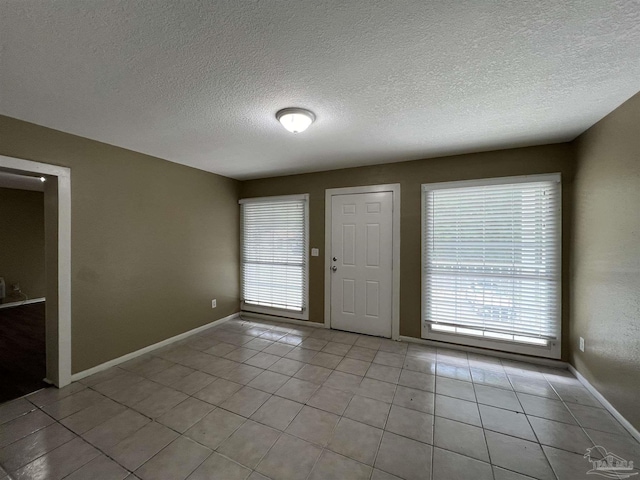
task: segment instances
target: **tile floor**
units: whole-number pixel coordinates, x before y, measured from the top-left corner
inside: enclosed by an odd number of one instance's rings
[[[0,479],[212,479],[341,479],[433,479],[522,480],[532,478],[570,480],[586,478],[591,465],[583,456],[589,446],[599,445],[640,466],[640,446],[569,372],[484,356],[290,324],[238,319],[82,380],[63,389],[47,389],[0,406]]]

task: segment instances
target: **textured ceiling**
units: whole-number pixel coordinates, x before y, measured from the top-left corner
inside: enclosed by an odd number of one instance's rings
[[[473,1],[387,0],[180,0],[68,0],[46,1],[3,0],[0,4],[0,113],[239,179],[336,168],[570,140],[640,90],[640,1],[606,0]],[[274,118],[277,109],[298,105],[315,111],[317,122],[297,137],[284,130]]]

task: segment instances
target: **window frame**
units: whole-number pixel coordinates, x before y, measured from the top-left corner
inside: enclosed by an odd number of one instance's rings
[[[309,222],[309,194],[297,194],[295,195],[274,196],[245,198],[238,201],[239,205],[250,203],[267,203],[293,201],[303,201],[304,205],[304,233],[305,231],[304,252],[305,262],[303,276],[303,307],[301,311],[297,312],[283,308],[269,307],[245,303],[243,297],[244,283],[244,262],[242,256],[244,241],[244,216],[243,209],[240,208],[240,304],[241,312],[254,313],[305,321],[309,320]]]
[[[460,345],[483,348],[500,351],[556,359],[561,359],[562,331],[562,183],[560,173],[550,173],[551,174],[528,175],[443,182],[428,183],[421,186],[421,316],[421,338]],[[556,310],[556,338],[541,346],[525,343],[520,343],[510,340],[489,339],[475,335],[458,333],[436,332],[426,321],[426,308],[425,295],[426,281],[425,222],[426,196],[429,191],[443,189],[486,186],[551,181],[558,184],[558,201],[555,219],[558,235],[555,247],[557,258]]]

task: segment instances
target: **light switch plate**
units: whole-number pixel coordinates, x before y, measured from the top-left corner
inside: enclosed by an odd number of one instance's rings
[[[580,337],[579,342],[579,347],[582,352],[586,351],[585,350],[585,342],[583,337]]]
[[[317,248],[312,248],[311,251],[311,256],[317,257],[318,255],[319,257],[319,249]]]

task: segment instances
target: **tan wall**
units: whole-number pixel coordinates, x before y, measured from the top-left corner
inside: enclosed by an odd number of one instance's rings
[[[238,182],[230,179],[134,152],[5,117],[0,116],[0,154],[25,159],[70,167],[72,202],[72,371],[78,372],[236,312],[239,308],[239,282],[238,251],[239,247]],[[211,309],[212,298],[217,298],[218,308]]]
[[[5,188],[0,188],[0,277],[4,277],[6,284],[6,296],[4,303],[21,300],[25,297],[12,294],[10,285],[19,282],[22,292],[30,298],[39,298],[45,296],[45,261],[44,257],[45,249],[44,222],[44,192],[31,191]]]
[[[571,362],[636,428],[640,429],[640,409],[638,405],[640,397],[640,94],[637,94],[578,138],[576,142],[577,160],[575,186],[573,240],[572,245]],[[584,354],[578,349],[580,335],[585,339],[586,347]]]
[[[395,183],[401,183],[401,269],[400,334],[420,338],[421,296],[421,214],[421,184],[435,182],[529,174],[559,172],[563,174],[563,290],[563,358],[568,358],[566,343],[568,336],[568,295],[569,291],[568,260],[569,219],[573,168],[573,152],[570,145],[564,144],[490,152],[407,162],[247,181],[241,184],[241,198],[261,196],[310,193],[310,247],[320,248],[321,255],[310,259],[310,321],[324,322],[324,258],[325,188]]]

